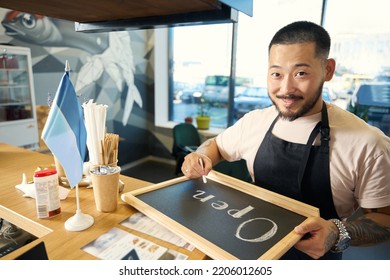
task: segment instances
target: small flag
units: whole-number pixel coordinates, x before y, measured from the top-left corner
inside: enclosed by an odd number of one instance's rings
[[[45,125],[41,137],[53,154],[59,161],[63,167],[71,189],[78,184],[82,178],[84,158],[86,151],[86,139],[87,135],[81,106],[79,102],[75,91],[69,77],[69,72],[65,71],[56,93]]]

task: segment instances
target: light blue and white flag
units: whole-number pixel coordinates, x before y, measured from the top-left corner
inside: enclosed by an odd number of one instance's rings
[[[82,109],[71,81],[70,80],[68,71],[66,71],[63,76],[56,93],[45,125],[41,137],[45,142],[52,153],[59,161],[63,167],[68,181],[72,188],[78,184],[82,178],[84,158],[86,151],[86,139],[87,135],[84,121]]]

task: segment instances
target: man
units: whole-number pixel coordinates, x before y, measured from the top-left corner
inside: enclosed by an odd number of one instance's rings
[[[322,89],[324,82],[331,80],[335,70],[335,60],[328,58],[330,47],[330,37],[322,27],[310,22],[294,22],[284,27],[275,34],[269,45],[268,92],[274,106],[261,110],[251,111],[218,136],[203,143],[196,152],[189,154],[182,165],[183,174],[190,178],[197,178],[208,173],[214,165],[223,160],[233,161],[245,159],[250,173],[256,185],[320,208],[321,218],[311,217],[294,229],[302,238],[295,246],[284,255],[282,259],[341,259],[341,252],[351,244],[355,246],[376,244],[390,239],[390,140],[377,128],[370,126],[354,115],[334,105],[322,101]],[[356,220],[346,220],[360,207],[364,214]],[[204,163],[202,169],[199,159]]]

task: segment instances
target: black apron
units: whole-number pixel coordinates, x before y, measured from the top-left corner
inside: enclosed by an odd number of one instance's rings
[[[319,208],[321,217],[325,219],[338,218],[338,215],[335,209],[331,190],[329,164],[329,138],[330,131],[326,106],[324,101],[322,109],[322,121],[317,124],[311,133],[306,145],[288,142],[274,136],[272,132],[274,126],[279,117],[277,116],[268,130],[257,152],[254,163],[254,170],[255,184],[272,191]],[[292,247],[281,259],[310,259],[312,258]],[[337,254],[329,252],[320,259],[341,259],[341,253]],[[321,135],[321,146],[315,146],[312,145],[319,132]]]

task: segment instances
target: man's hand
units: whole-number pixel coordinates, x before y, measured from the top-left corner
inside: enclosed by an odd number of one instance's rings
[[[208,174],[212,168],[212,162],[210,158],[203,154],[196,152],[195,152],[188,154],[184,159],[184,161],[181,168],[182,171],[185,176],[191,179],[196,179]],[[203,164],[203,169],[200,163],[200,159],[202,160]]]
[[[187,155],[184,159],[181,169],[185,176],[191,179],[196,179],[208,174],[214,165],[223,160],[219,151],[215,138],[210,138],[203,143],[196,151]],[[203,164],[203,169],[202,167],[200,162],[204,163]]]
[[[329,251],[336,242],[339,236],[339,232],[336,226],[333,222],[323,219],[319,217],[310,217],[302,223],[294,228],[295,232],[299,234],[303,237],[295,246],[295,248],[305,253],[315,259],[322,257],[325,253]]]

